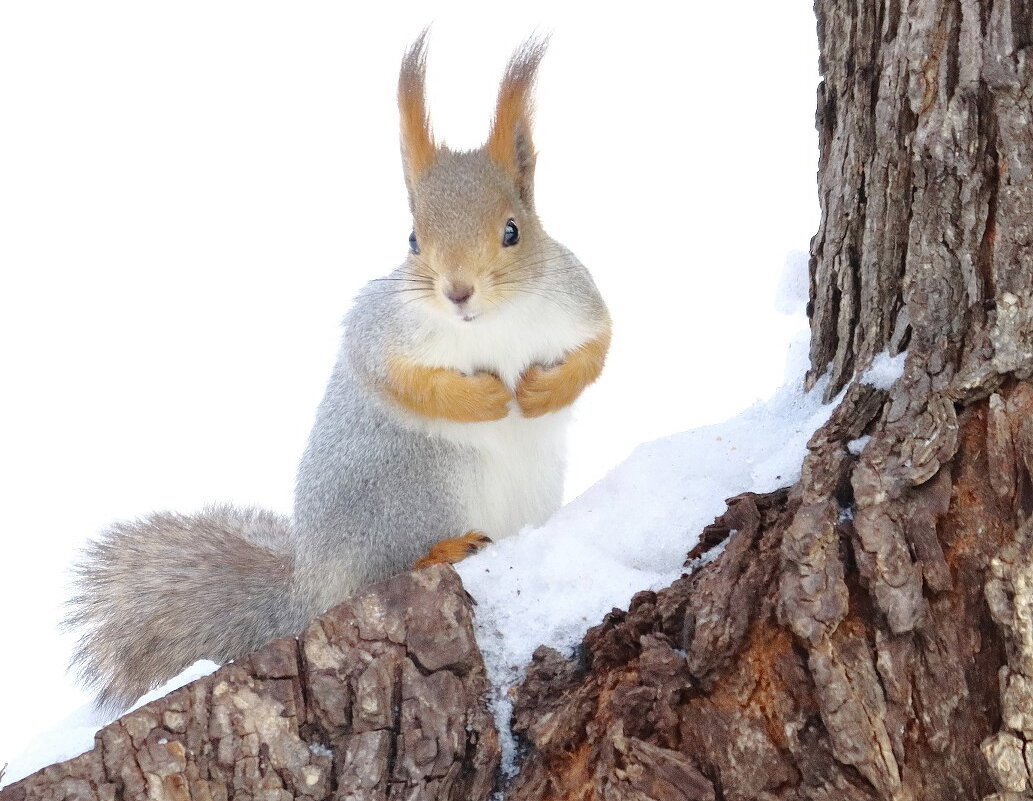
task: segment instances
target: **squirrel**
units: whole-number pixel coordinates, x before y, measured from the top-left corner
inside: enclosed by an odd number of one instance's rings
[[[78,587],[65,624],[84,629],[71,660],[86,687],[97,688],[97,708],[119,711],[202,657],[222,663],[253,651],[271,639],[298,634],[311,619],[364,586],[410,568],[458,560],[491,541],[545,521],[560,506],[570,405],[600,374],[610,342],[611,317],[589,273],[570,251],[547,235],[535,212],[533,185],[536,153],[532,140],[532,89],[547,42],[532,38],[515,50],[501,81],[488,141],[476,151],[454,151],[434,141],[425,104],[426,30],[404,53],[398,84],[402,162],[413,226],[405,261],[386,277],[372,280],[360,291],[344,321],[343,342],[298,470],[293,519],[255,508],[218,506],[190,515],[160,512],[134,522],[115,524],[89,545],[76,569]]]

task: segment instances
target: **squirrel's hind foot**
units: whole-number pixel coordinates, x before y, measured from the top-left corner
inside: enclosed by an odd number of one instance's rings
[[[477,552],[492,542],[490,538],[478,531],[470,531],[460,536],[443,539],[434,544],[425,556],[418,560],[412,567],[416,569],[439,563],[455,563]]]

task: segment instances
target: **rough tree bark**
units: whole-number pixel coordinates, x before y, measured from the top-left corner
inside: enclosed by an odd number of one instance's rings
[[[639,593],[626,613],[616,611],[587,635],[575,660],[541,648],[518,695],[514,726],[526,741],[526,757],[512,799],[1001,799],[1033,798],[1033,317],[1033,10],[1025,0],[860,0],[854,3],[816,0],[823,80],[818,93],[820,228],[812,242],[810,279],[811,385],[828,375],[827,398],[846,390],[832,418],[812,438],[799,482],[787,492],[735,498],[692,557],[728,540],[720,557],[660,593]],[[907,350],[904,375],[886,391],[859,378],[878,353]],[[846,445],[870,434],[858,457]]]

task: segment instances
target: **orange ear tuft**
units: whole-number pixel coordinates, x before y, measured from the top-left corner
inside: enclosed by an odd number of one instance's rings
[[[509,63],[499,89],[494,119],[486,146],[487,155],[513,179],[523,200],[529,207],[533,206],[533,180],[536,155],[532,138],[533,108],[533,89],[538,68],[547,48],[548,40],[531,38],[518,48]]]
[[[425,29],[407,51],[401,65],[398,86],[398,100],[400,115],[401,146],[405,181],[411,197],[414,185],[432,164],[436,156],[436,149],[433,141],[425,99],[426,47],[427,29]]]

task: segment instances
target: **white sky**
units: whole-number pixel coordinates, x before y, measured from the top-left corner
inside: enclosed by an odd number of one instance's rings
[[[83,701],[63,674],[69,643],[55,634],[70,558],[83,541],[112,521],[164,507],[188,512],[214,500],[254,503],[289,512],[295,467],[338,345],[339,321],[361,284],[392,269],[404,256],[410,226],[398,158],[394,88],[400,54],[420,29],[431,21],[430,109],[437,134],[455,147],[476,147],[485,135],[498,77],[514,45],[535,29],[554,33],[539,83],[537,202],[545,226],[592,270],[615,319],[613,351],[604,377],[584,398],[572,437],[568,497],[579,493],[642,441],[729,417],[779,385],[790,324],[774,307],[787,253],[805,249],[816,228],[814,102],[817,54],[811,5],[635,3],[633,13],[605,3],[390,3],[373,12],[345,2],[98,2],[16,2],[0,4],[0,483],[5,535],[0,572],[0,718],[0,764],[21,748],[26,728],[44,729]]]

